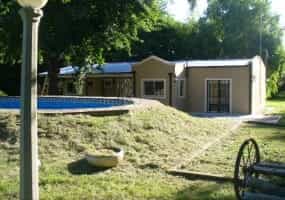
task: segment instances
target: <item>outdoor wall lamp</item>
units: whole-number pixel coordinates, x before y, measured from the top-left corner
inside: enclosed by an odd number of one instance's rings
[[[43,14],[41,8],[45,6],[48,0],[17,0],[22,7],[22,8],[19,12],[23,22],[22,64],[21,73],[21,118],[20,141],[20,200],[39,200],[38,167],[38,142],[37,119],[37,74],[38,52],[38,31],[40,20]]]
[[[39,9],[43,8],[46,4],[48,0],[17,0],[19,4],[23,7],[29,7],[35,9]]]

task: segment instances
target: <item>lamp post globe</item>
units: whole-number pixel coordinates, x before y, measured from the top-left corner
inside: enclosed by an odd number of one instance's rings
[[[19,4],[23,7],[29,7],[35,9],[40,9],[42,8],[47,4],[48,0],[17,0]]]

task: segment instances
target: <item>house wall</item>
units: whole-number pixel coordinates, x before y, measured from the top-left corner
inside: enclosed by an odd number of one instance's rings
[[[155,57],[153,58],[151,57],[141,62],[133,65],[133,70],[135,73],[136,80],[135,81],[136,88],[135,89],[136,93],[135,95],[136,97],[145,98],[147,98],[142,96],[142,81],[145,79],[154,79],[165,80],[165,98],[151,98],[158,100],[164,104],[169,105],[170,101],[170,92],[169,88],[170,84],[169,79],[169,75],[171,72],[172,81],[172,85],[173,85],[175,81],[174,68],[174,64],[171,63]],[[172,88],[172,96],[174,92]]]
[[[103,90],[103,96],[109,97],[113,97],[116,96],[116,79],[108,78],[103,78],[105,79],[101,79],[101,82]],[[111,87],[108,88],[104,87],[104,80],[109,81],[111,81],[112,85],[111,83]]]
[[[250,83],[249,78],[250,74],[248,65],[244,67],[221,67],[209,68],[205,67],[197,68],[188,68],[188,75],[189,77],[187,81],[188,88],[187,91],[187,101],[186,105],[190,112],[205,112],[206,106],[207,96],[205,91],[206,89],[206,84],[205,80],[208,78],[217,79],[232,79],[232,99],[231,97],[232,112],[235,113],[248,114],[250,111]]]
[[[165,98],[153,98],[167,105],[171,104],[173,106],[181,110],[188,112],[205,112],[207,98],[206,91],[206,79],[231,79],[231,112],[234,113],[249,114],[250,112],[255,113],[259,113],[264,109],[266,97],[266,69],[261,58],[256,57],[252,60],[252,64],[248,66],[218,67],[196,67],[187,68],[183,62],[175,64],[154,56],[152,56],[139,63],[133,65],[135,88],[135,96],[141,98],[145,98],[142,93],[142,81],[149,79],[165,80]],[[113,84],[112,88],[104,89],[104,81],[105,77],[96,78],[94,77],[89,77],[87,81],[86,91],[86,95],[91,96],[115,96],[128,94],[124,96],[132,96],[133,85],[132,76],[117,75],[117,76],[109,78],[113,80]],[[185,96],[180,98],[177,94],[177,88],[176,79],[185,79]],[[123,79],[129,79],[131,84],[127,84],[130,92],[121,92],[115,85]],[[73,79],[63,81],[65,85]],[[173,98],[169,98],[171,94]],[[170,89],[170,84],[173,87]],[[65,95],[70,95],[65,92]]]
[[[98,78],[88,78],[86,82],[87,86],[86,84],[86,95],[89,96],[103,96],[103,86],[102,79]]]
[[[133,96],[133,87],[132,82],[133,84],[133,78],[131,77],[104,77],[106,78],[98,77],[89,77],[87,80],[86,91],[86,95],[89,96],[98,96],[115,97],[119,96],[124,97],[129,97]],[[104,87],[104,80],[107,80],[111,82],[111,84],[109,88]]]
[[[62,90],[63,95],[70,96],[75,95],[76,93],[75,87],[74,86],[73,79],[68,77],[69,78],[62,78],[60,79],[60,83]],[[68,89],[71,84],[73,85],[73,92],[69,91]]]
[[[173,105],[178,109],[185,111],[187,111],[187,104],[186,106],[187,100],[187,93],[188,85],[187,83],[186,70],[184,62],[183,64],[176,64],[175,67],[175,77],[173,83]],[[181,80],[179,79],[183,79],[185,84],[184,97],[181,97],[177,95],[177,91],[179,86],[177,84],[176,80]]]
[[[258,114],[262,113],[265,107],[266,101],[266,68],[261,58],[257,56],[252,60],[252,113],[257,114]]]

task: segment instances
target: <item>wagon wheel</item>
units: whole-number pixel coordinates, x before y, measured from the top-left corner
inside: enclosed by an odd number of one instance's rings
[[[253,175],[257,177],[259,175],[255,173],[251,170],[251,169],[253,165],[260,162],[260,153],[258,145],[254,139],[248,139],[241,145],[238,154],[235,165],[234,178],[234,187],[237,199],[240,200],[242,199],[242,196],[246,189],[246,180]]]

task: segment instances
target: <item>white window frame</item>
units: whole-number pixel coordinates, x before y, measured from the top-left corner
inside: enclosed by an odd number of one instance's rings
[[[204,112],[208,112],[207,108],[208,108],[207,102],[208,96],[208,90],[207,81],[210,80],[210,81],[213,80],[219,81],[219,80],[223,81],[224,80],[229,81],[230,85],[230,94],[229,105],[230,103],[229,107],[230,111],[229,109],[229,113],[232,113],[232,79],[230,78],[206,78],[204,82],[204,97],[205,95],[204,102]]]
[[[142,79],[141,82],[141,96],[144,98],[161,99],[166,99],[166,79]],[[164,93],[163,96],[147,95],[144,94],[144,83],[147,81],[163,81],[164,86],[163,93]]]
[[[112,89],[113,87],[113,79],[103,79],[104,90],[105,89]],[[107,84],[105,83],[109,81],[110,83],[110,85],[106,87]]]
[[[185,78],[177,78],[176,81],[176,96],[179,98],[185,98],[186,86],[186,82]],[[182,80],[184,82],[184,86],[183,91],[182,90],[183,95],[180,95],[180,86]]]

